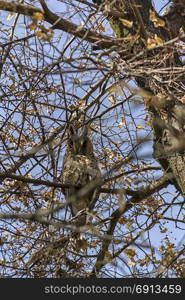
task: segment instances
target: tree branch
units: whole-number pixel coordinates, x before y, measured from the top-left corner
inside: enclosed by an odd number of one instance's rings
[[[40,2],[42,6],[42,9],[30,5],[26,5],[18,3],[2,1],[0,1],[0,10],[9,11],[22,14],[24,15],[31,16],[35,13],[40,13],[44,15],[44,20],[54,26],[51,28],[61,30],[94,44],[100,48],[109,48],[113,46],[117,46],[121,47],[122,44],[120,40],[118,43],[117,39],[111,38],[110,37],[105,35],[99,34],[93,31],[70,22],[63,18],[58,16],[49,10],[44,0],[41,0]]]
[[[8,11],[17,13],[25,15],[32,16],[33,14],[38,12],[43,14],[43,10],[34,6],[30,5],[27,5],[14,2],[0,1],[0,10]]]
[[[88,277],[96,277],[99,273],[102,267],[106,264],[105,257],[112,239],[113,234],[118,221],[121,216],[130,209],[136,204],[139,203],[149,196],[153,193],[169,184],[171,182],[169,181],[173,179],[173,174],[169,173],[161,177],[152,187],[150,186],[146,188],[139,192],[136,192],[136,195],[132,197],[132,199],[124,205],[123,205],[121,209],[120,210],[120,206],[115,212],[113,212],[110,218],[111,219],[108,230],[107,229],[106,236],[110,237],[108,238],[110,239],[104,239],[102,245],[101,249],[97,257],[96,263],[94,268],[93,269],[91,275]]]

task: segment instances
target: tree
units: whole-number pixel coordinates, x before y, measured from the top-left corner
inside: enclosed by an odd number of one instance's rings
[[[168,12],[162,16],[155,11],[151,0],[108,1],[63,1],[57,0],[57,8],[49,8],[44,0],[38,1],[18,1],[12,2],[0,1],[1,17],[1,63],[0,67],[1,85],[1,147],[1,169],[0,173],[1,183],[0,241],[1,249],[1,276],[10,277],[184,277],[185,267],[183,237],[184,222],[183,215],[185,170],[184,165],[184,68],[183,64],[184,38],[184,0],[173,0]],[[87,213],[87,224],[77,228],[69,210],[63,191],[73,186],[61,183],[61,173],[67,138],[67,129],[70,124],[80,129],[87,125],[90,129],[94,152],[98,160],[102,176],[99,180],[93,180],[71,197],[70,201],[74,201],[97,188],[100,194],[93,212]],[[81,232],[83,238],[77,247],[72,237],[73,232]],[[181,235],[181,239],[173,239],[177,233]]]

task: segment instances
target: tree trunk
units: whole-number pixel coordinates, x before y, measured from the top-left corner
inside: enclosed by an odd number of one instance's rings
[[[182,63],[179,56],[178,50],[174,45],[174,41],[168,42],[180,35],[179,32],[184,29],[185,25],[184,15],[185,11],[185,0],[174,0],[169,12],[164,17],[159,17],[153,8],[151,0],[108,1],[97,0],[93,1],[97,4],[107,17],[112,28],[118,37],[126,38],[130,35],[138,37],[137,42],[132,44],[132,49],[129,48],[128,59],[143,51],[144,60],[147,62],[141,66],[143,70],[143,74],[134,75],[139,86],[150,92],[154,95],[147,104],[148,110],[151,117],[153,130],[153,146],[154,150],[153,155],[156,160],[160,163],[165,172],[172,172],[174,176],[173,183],[184,197],[185,191],[185,133],[184,129],[185,125],[185,105],[183,102],[185,79]],[[151,70],[159,69],[159,72],[146,72],[151,62]],[[118,11],[122,13],[122,19],[116,15]],[[120,55],[121,59],[125,59],[125,55]],[[160,43],[164,43],[169,42],[165,46]]]

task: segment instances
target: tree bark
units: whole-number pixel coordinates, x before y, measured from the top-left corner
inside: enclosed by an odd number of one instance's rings
[[[94,3],[98,4],[101,10],[106,14],[107,6],[111,10],[121,9],[125,19],[134,24],[129,28],[121,22],[119,17],[109,15],[108,20],[114,19],[114,27],[112,27],[115,33],[119,32],[121,38],[125,38],[129,34],[134,36],[138,34],[139,38],[130,51],[131,55],[137,54],[139,51],[143,51],[143,54],[147,60],[151,62],[151,69],[161,68],[165,71],[158,74],[152,71],[150,75],[144,73],[147,65],[143,64],[143,74],[136,75],[135,79],[139,86],[148,91],[152,92],[153,96],[147,104],[149,114],[151,118],[153,130],[153,146],[154,150],[153,155],[156,160],[160,163],[165,173],[172,172],[175,178],[172,182],[184,197],[185,191],[185,106],[183,102],[185,79],[183,66],[178,53],[174,46],[173,39],[183,41],[184,37],[179,32],[185,28],[184,13],[185,15],[185,0],[174,0],[172,5],[166,15],[161,17],[157,14],[152,5],[152,1],[148,0],[110,1],[94,0]],[[160,39],[165,45],[155,44],[155,40]],[[154,47],[149,47],[151,42],[154,42]],[[178,76],[174,73],[178,71]],[[113,28],[118,27],[116,30]],[[155,61],[154,65],[152,61]]]

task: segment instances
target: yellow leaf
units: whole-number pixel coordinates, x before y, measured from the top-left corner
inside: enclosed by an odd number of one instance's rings
[[[149,14],[150,12],[150,17],[149,17],[152,22],[154,23],[154,27],[164,27],[165,25],[165,21],[157,16],[155,11],[154,11],[150,9]]]
[[[126,124],[124,117],[123,116],[119,124],[118,125],[119,129],[120,128]]]
[[[132,28],[133,25],[133,21],[125,20],[127,19],[120,18],[119,20],[121,21],[124,26],[128,28]]]
[[[157,45],[162,44],[163,44],[164,41],[158,36],[155,34],[154,38],[156,42]]]
[[[164,42],[160,37],[155,34],[154,38],[148,38],[147,41],[147,48],[150,49],[154,48],[155,47],[164,43]]]
[[[116,101],[115,96],[114,98],[114,94],[113,96],[112,94],[108,96],[108,100],[110,101],[112,105],[115,105]]]
[[[143,129],[145,128],[141,125],[137,125],[136,128],[139,129]]]
[[[11,12],[7,15],[7,19],[8,21],[12,19],[15,15],[15,13],[13,12]]]
[[[150,38],[148,38],[147,41],[147,48],[150,49],[154,48],[156,45],[154,39]]]
[[[135,256],[136,254],[135,249],[131,248],[128,248],[124,250],[125,254],[129,257],[131,258]]]
[[[156,12],[150,9],[149,12],[149,18],[152,22],[156,22],[157,18]]]
[[[44,20],[44,15],[42,13],[36,12],[32,15],[32,17],[31,18],[36,21],[39,21]]]
[[[180,27],[179,32],[180,34],[184,34],[185,32],[183,28],[184,27]]]
[[[77,78],[74,79],[74,84],[80,84],[82,82]]]
[[[43,32],[42,31],[37,31],[35,34],[38,38],[42,38],[43,36]]]
[[[129,261],[127,263],[129,267],[131,267],[135,265],[136,264],[135,261],[131,260],[127,260]]]
[[[80,106],[81,105],[84,103],[84,99],[78,99],[77,102]]]
[[[31,24],[26,27],[30,29],[32,30],[34,30],[38,27],[37,26],[35,23],[31,23]]]

